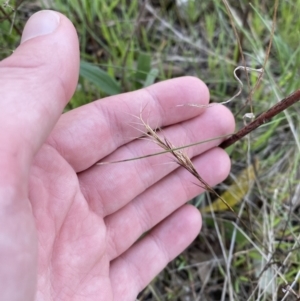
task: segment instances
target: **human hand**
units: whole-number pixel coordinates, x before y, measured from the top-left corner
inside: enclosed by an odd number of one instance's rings
[[[206,86],[196,78],[187,77],[166,81],[142,90],[112,97],[98,101],[61,115],[62,110],[71,97],[77,85],[79,62],[78,40],[75,30],[69,20],[59,14],[44,11],[34,15],[26,25],[21,44],[12,56],[0,62],[0,139],[1,143],[0,172],[0,282],[1,300],[70,300],[74,301],[93,300],[134,300],[139,292],[175,257],[187,247],[197,235],[201,227],[201,218],[197,209],[184,203],[204,190],[193,183],[193,177],[173,162],[169,154],[125,163],[99,166],[95,164],[98,160],[109,161],[152,153],[157,150],[150,142],[136,139],[144,129],[135,123],[142,109],[144,118],[151,126],[164,128],[164,135],[175,145],[187,144],[230,133],[234,130],[234,118],[224,106],[215,106],[206,110],[176,106],[183,103],[208,103],[209,95]],[[216,147],[222,138],[193,147],[188,152],[200,174],[210,185],[215,185],[227,176],[230,166],[229,158],[224,151]],[[148,231],[147,235],[140,239],[141,235]]]

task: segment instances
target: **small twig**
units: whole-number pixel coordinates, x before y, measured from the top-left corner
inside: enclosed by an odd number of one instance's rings
[[[220,147],[224,149],[230,146],[257,128],[261,125],[271,120],[275,116],[300,100],[300,89],[296,90],[296,91],[279,102],[267,111],[258,116],[256,119],[244,127],[236,133],[231,135],[231,137],[227,139],[222,143],[221,142]],[[217,139],[222,138],[228,137],[230,134],[229,135],[221,136],[206,140],[205,141],[201,141],[187,145],[182,146],[171,149],[164,149],[164,151],[154,153],[138,157],[114,161],[106,162],[99,161],[95,164],[100,165],[112,164],[137,160],[168,153],[190,147],[207,142]]]
[[[227,139],[222,143],[221,143],[220,147],[225,149],[233,144],[254,130],[263,124],[269,121],[275,116],[300,100],[300,89],[299,89],[294,92],[276,104],[268,110],[260,115],[253,121],[234,134],[229,138]]]

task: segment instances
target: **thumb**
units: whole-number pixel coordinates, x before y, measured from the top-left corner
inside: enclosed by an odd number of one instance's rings
[[[24,28],[21,44],[11,56],[0,62],[0,119],[1,123],[0,132],[0,149],[2,154],[13,154],[17,167],[28,171],[31,159],[44,142],[60,116],[64,107],[73,94],[77,84],[79,69],[79,51],[77,34],[72,24],[65,16],[53,11],[39,11],[31,17]],[[0,161],[0,171],[2,166]]]
[[[22,37],[21,44],[11,56],[0,62],[0,204],[0,282],[1,300],[33,300],[35,295],[37,276],[37,239],[30,204],[27,198],[27,190],[29,169],[33,157],[47,137],[61,114],[64,107],[74,92],[77,83],[79,66],[79,54],[77,34],[71,22],[61,14],[51,11],[42,11],[33,15],[26,24]]]

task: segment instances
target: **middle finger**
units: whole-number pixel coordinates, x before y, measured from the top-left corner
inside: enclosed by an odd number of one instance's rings
[[[122,163],[103,165],[97,165],[79,174],[79,180],[82,191],[88,201],[91,208],[99,215],[104,217],[115,212],[124,206],[141,193],[177,168],[178,164],[174,164],[174,160],[169,153],[164,155],[155,156],[140,160]],[[234,120],[232,114],[224,106],[213,106],[205,111],[201,116],[167,128],[163,130],[163,135],[176,146],[181,145],[188,144],[221,136],[232,133],[234,129]],[[111,161],[141,156],[162,150],[157,147],[152,142],[140,140],[136,140],[121,147],[111,155],[105,158],[104,161]],[[220,144],[223,139],[218,137],[218,139],[192,147],[186,150],[187,156],[194,157]]]

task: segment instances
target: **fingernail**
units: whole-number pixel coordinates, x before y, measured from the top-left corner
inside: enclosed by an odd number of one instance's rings
[[[33,38],[44,35],[50,34],[55,31],[55,30],[58,26],[60,21],[60,16],[56,12],[48,10],[43,10],[32,15],[26,24],[24,29],[23,32],[21,40],[21,44]]]

